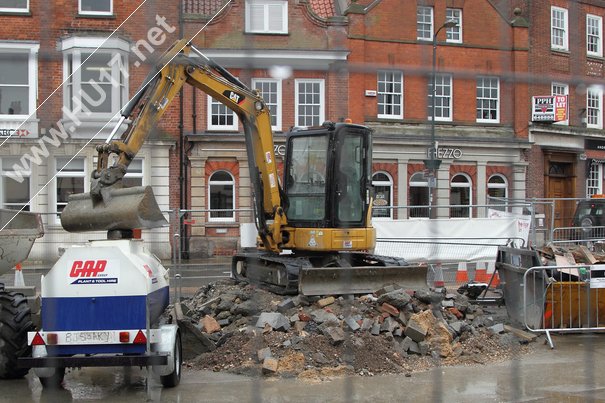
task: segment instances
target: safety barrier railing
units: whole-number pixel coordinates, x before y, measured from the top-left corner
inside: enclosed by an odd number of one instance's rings
[[[605,226],[593,226],[589,227],[566,227],[554,228],[552,232],[552,243],[557,245],[564,246],[584,245],[591,248],[596,242],[605,241]]]
[[[550,332],[588,332],[605,330],[605,266],[595,265],[588,265],[576,266],[535,266],[527,269],[523,275],[523,315],[525,327],[532,332],[545,332],[550,347],[554,348]]]

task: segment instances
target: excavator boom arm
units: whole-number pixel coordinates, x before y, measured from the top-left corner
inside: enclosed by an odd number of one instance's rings
[[[121,122],[129,118],[133,119],[131,125],[119,140],[108,139],[106,143],[97,147],[99,155],[97,167],[93,175],[92,198],[102,200],[110,189],[119,185],[130,164],[142,147],[154,127],[160,120],[175,97],[186,83],[206,93],[235,112],[243,125],[255,206],[258,231],[265,248],[276,252],[280,252],[282,241],[281,228],[287,224],[283,209],[283,193],[280,188],[274,150],[270,111],[258,93],[250,89],[224,69],[204,56],[185,41],[181,40],[176,42],[163,56],[144,84],[129,103],[124,107]],[[110,154],[115,154],[118,158],[113,165],[109,166]],[[190,55],[192,50],[202,57],[193,59]]]

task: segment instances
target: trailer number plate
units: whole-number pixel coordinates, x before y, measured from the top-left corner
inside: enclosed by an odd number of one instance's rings
[[[111,344],[118,343],[115,332],[103,331],[88,331],[84,332],[80,331],[81,332],[64,332],[64,339],[62,344],[100,344],[109,343]]]

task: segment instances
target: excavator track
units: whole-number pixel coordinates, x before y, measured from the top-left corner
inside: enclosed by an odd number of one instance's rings
[[[259,251],[237,254],[232,259],[232,278],[258,285],[272,292],[279,294],[326,295],[330,294],[339,295],[372,293],[388,283],[410,288],[426,288],[427,265],[411,266],[404,259],[363,253],[304,254],[288,254],[276,255]]]

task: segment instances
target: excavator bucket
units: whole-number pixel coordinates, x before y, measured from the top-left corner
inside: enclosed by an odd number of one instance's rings
[[[73,194],[68,198],[68,202],[61,215],[61,224],[66,231],[73,232],[78,232],[104,230],[108,231],[114,230],[148,229],[161,227],[168,224],[157,204],[153,191],[149,185],[144,187],[116,188],[104,192],[102,200],[95,201],[89,193]]]
[[[333,295],[362,294],[373,293],[386,285],[395,284],[403,288],[415,289],[427,287],[427,276],[428,270],[426,265],[414,266],[364,267],[330,267],[314,268],[308,267],[302,268],[299,274],[299,292],[304,295]]]

